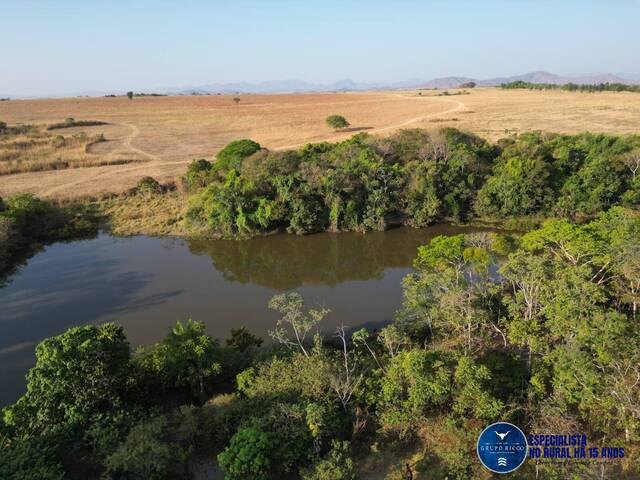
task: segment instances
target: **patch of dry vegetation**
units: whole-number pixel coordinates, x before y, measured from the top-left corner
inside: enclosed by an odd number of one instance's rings
[[[110,220],[110,232],[116,235],[153,235],[157,236],[172,235],[181,235],[194,234],[185,228],[182,221],[185,208],[185,197],[179,192],[174,190],[164,193],[132,193],[111,196],[95,202],[95,207],[99,213]]]
[[[104,133],[108,140],[94,145],[88,153],[106,160],[106,166],[51,172],[34,172],[22,175],[0,176],[0,196],[26,191],[48,198],[73,198],[123,192],[132,187],[144,176],[151,176],[162,182],[174,181],[183,174],[189,162],[197,158],[213,159],[217,151],[233,140],[249,138],[272,150],[294,148],[308,142],[331,141],[348,138],[353,132],[335,132],[324,124],[328,114],[344,115],[354,127],[372,134],[390,134],[400,129],[433,127],[449,123],[493,142],[507,135],[539,130],[569,134],[587,131],[615,134],[637,133],[640,123],[640,95],[626,92],[587,93],[554,91],[503,90],[496,88],[474,88],[459,96],[454,88],[446,95],[437,90],[319,94],[243,95],[241,102],[235,104],[231,95],[150,97],[82,98],[15,100],[0,103],[0,119],[12,123],[51,125],[70,115],[79,122],[104,121],[108,125],[70,128],[64,132],[86,131]],[[147,160],[143,164],[115,166],[119,160]]]
[[[76,120],[70,117],[63,122],[55,123],[48,126],[47,129],[49,131],[57,129],[62,129],[76,127],[81,127],[96,126],[107,125],[107,123],[102,121],[90,120]]]
[[[133,158],[124,158],[120,156],[107,156],[91,154],[90,149],[93,145],[107,141],[102,133],[89,135],[84,132],[78,132],[67,135],[54,135],[33,126],[8,127],[0,136],[0,175],[7,175],[16,173],[31,172],[109,165],[119,165],[138,161]]]

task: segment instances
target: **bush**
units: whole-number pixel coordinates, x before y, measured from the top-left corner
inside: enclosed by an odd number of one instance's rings
[[[159,194],[163,192],[163,188],[161,184],[156,180],[150,176],[146,176],[139,180],[135,188],[135,192],[139,194],[146,195],[150,196],[151,195]]]
[[[215,452],[219,452],[223,450],[246,417],[248,411],[255,413],[255,408],[250,401],[241,397],[237,392],[232,394],[221,394],[215,396],[202,406],[202,428],[200,433],[203,435],[201,442]]]
[[[233,436],[230,443],[224,451],[218,455],[218,461],[221,467],[227,474],[225,478],[228,480],[245,480],[248,478],[255,480],[267,480],[269,477],[269,472],[271,468],[271,457],[273,446],[272,440],[270,434],[255,428],[242,428]]]
[[[228,346],[242,352],[244,352],[253,347],[259,347],[263,344],[263,339],[252,334],[250,332],[245,326],[241,326],[237,329],[233,328],[231,330],[231,337],[225,341]]]
[[[34,195],[26,193],[14,195],[7,200],[6,208],[2,215],[12,219],[16,227],[24,237],[29,237],[39,239],[43,239],[51,235],[51,215],[53,212],[53,207],[48,203],[35,197]]]
[[[12,447],[8,448],[4,446],[0,449],[0,478],[8,480],[61,480],[65,478],[64,471],[55,454],[55,450],[52,446],[41,440],[32,438],[23,441]]]
[[[0,198],[0,271],[5,271],[16,258],[35,250],[41,245],[52,241],[84,237],[94,234],[97,230],[97,222],[94,216],[77,205],[71,205],[64,207],[60,207],[29,194],[18,194],[11,197],[5,202]]]
[[[4,271],[8,266],[13,253],[20,241],[18,234],[14,226],[14,220],[10,218],[0,215],[0,272]]]
[[[311,467],[301,472],[301,476],[302,480],[356,480],[356,474],[355,467],[352,460],[349,456],[349,442],[342,442],[333,440],[330,451],[324,458],[320,460]]]
[[[199,159],[191,162],[183,179],[184,186],[189,190],[205,187],[211,180],[211,175],[213,164],[205,159]]]
[[[107,473],[118,478],[142,478],[151,480],[168,478],[176,460],[179,455],[174,446],[167,441],[167,429],[168,423],[166,417],[160,416],[145,421],[133,427],[122,444],[118,447],[116,451],[106,459]]]
[[[343,116],[339,115],[332,115],[326,118],[326,124],[332,128],[337,130],[349,127],[350,123]]]

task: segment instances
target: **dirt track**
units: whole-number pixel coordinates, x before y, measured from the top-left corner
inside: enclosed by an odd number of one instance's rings
[[[0,196],[26,191],[47,197],[83,197],[123,191],[134,185],[141,177],[149,175],[161,181],[175,180],[194,158],[212,158],[227,142],[241,138],[250,138],[271,149],[296,148],[306,143],[346,138],[358,131],[386,134],[402,128],[436,128],[450,126],[471,131],[491,140],[510,134],[533,130],[573,133],[585,131],[625,134],[640,132],[640,93],[602,93],[592,94],[557,91],[505,91],[498,89],[473,89],[468,94],[443,96],[437,91],[409,92],[381,92],[283,95],[242,95],[240,104],[235,104],[229,96],[192,96],[127,98],[78,98],[10,101],[0,103],[0,119],[9,123],[48,124],[71,116],[80,120],[100,120],[110,123],[106,126],[83,128],[90,134],[104,133],[108,141],[96,145],[91,154],[131,158],[134,163],[95,167],[27,173],[0,176]],[[354,127],[348,131],[335,133],[323,121],[330,114],[343,114]]]
[[[83,196],[92,196],[110,192],[118,192],[131,187],[143,176],[151,176],[162,181],[173,180],[183,172],[187,165],[195,157],[187,155],[181,158],[161,152],[155,153],[146,149],[144,142],[140,145],[140,127],[131,121],[119,124],[111,122],[111,129],[125,128],[127,132],[119,141],[117,151],[121,154],[126,151],[144,158],[148,161],[129,164],[17,174],[7,177],[0,177],[0,195],[6,195],[17,192],[28,191],[43,197],[58,197],[69,198]],[[372,133],[389,132],[429,118],[443,115],[465,108],[461,102],[440,98],[412,97],[403,97],[401,103],[410,103],[412,108],[406,110],[412,117],[397,116],[396,123],[360,129]],[[327,129],[322,122],[318,122],[317,129],[320,132],[312,135],[298,135],[301,141],[294,144],[279,145],[279,138],[262,140],[266,135],[259,131],[253,134],[238,134],[235,138],[251,137],[260,141],[265,147],[279,150],[299,147],[311,141],[336,140],[347,138],[360,128],[338,133]],[[363,95],[354,95],[358,100],[351,102],[324,102],[323,108],[345,108],[345,103],[351,108],[371,106],[371,102],[359,100]],[[273,125],[266,124],[262,127],[273,137]],[[318,105],[313,103],[295,106],[306,109]],[[285,133],[294,138],[290,132],[277,132],[278,136]],[[256,104],[247,108],[260,108],[262,105]],[[419,115],[414,114],[422,110],[429,112]],[[212,147],[216,150],[225,143]],[[185,148],[184,142],[176,141]],[[96,131],[101,127],[90,127]],[[345,95],[339,95],[341,101]],[[199,155],[209,157],[213,155]],[[106,154],[112,155],[113,151]]]

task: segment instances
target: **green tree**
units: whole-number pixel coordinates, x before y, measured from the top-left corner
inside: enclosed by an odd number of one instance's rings
[[[260,144],[248,139],[244,139],[230,142],[216,155],[215,168],[219,170],[227,170],[233,168],[238,169],[244,159],[259,151],[261,148]]]
[[[134,92],[133,91],[129,91],[126,93],[126,97],[127,96],[129,100],[132,100],[134,96]]]
[[[19,435],[64,431],[74,427],[85,428],[102,416],[110,416],[126,408],[131,376],[130,351],[122,327],[107,323],[97,326],[92,325],[73,328],[61,335],[44,340],[36,348],[36,364],[27,375],[27,393],[14,404],[4,410],[5,423]]]
[[[326,120],[327,125],[336,130],[344,129],[350,126],[350,123],[346,120],[344,116],[338,115],[330,115]]]
[[[277,322],[277,326],[273,331],[269,332],[271,337],[280,343],[299,350],[308,358],[310,354],[306,343],[309,334],[312,330],[317,328],[319,324],[330,311],[327,309],[310,309],[305,313],[305,305],[303,297],[296,292],[285,294],[280,294],[273,296],[269,303],[269,308],[278,311],[282,316]]]
[[[197,399],[201,402],[205,400],[208,383],[221,373],[221,366],[219,362],[218,346],[216,341],[205,333],[205,323],[190,320],[185,324],[178,321],[162,342],[141,351],[139,361],[144,369],[159,380],[162,386],[168,386],[186,389]]]

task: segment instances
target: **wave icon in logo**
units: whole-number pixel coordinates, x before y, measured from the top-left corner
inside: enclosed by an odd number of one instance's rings
[[[528,452],[528,447],[525,435],[517,426],[507,422],[497,422],[486,427],[479,436],[477,444],[477,453],[481,462],[486,468],[495,473],[508,473],[516,470],[525,462]]]

